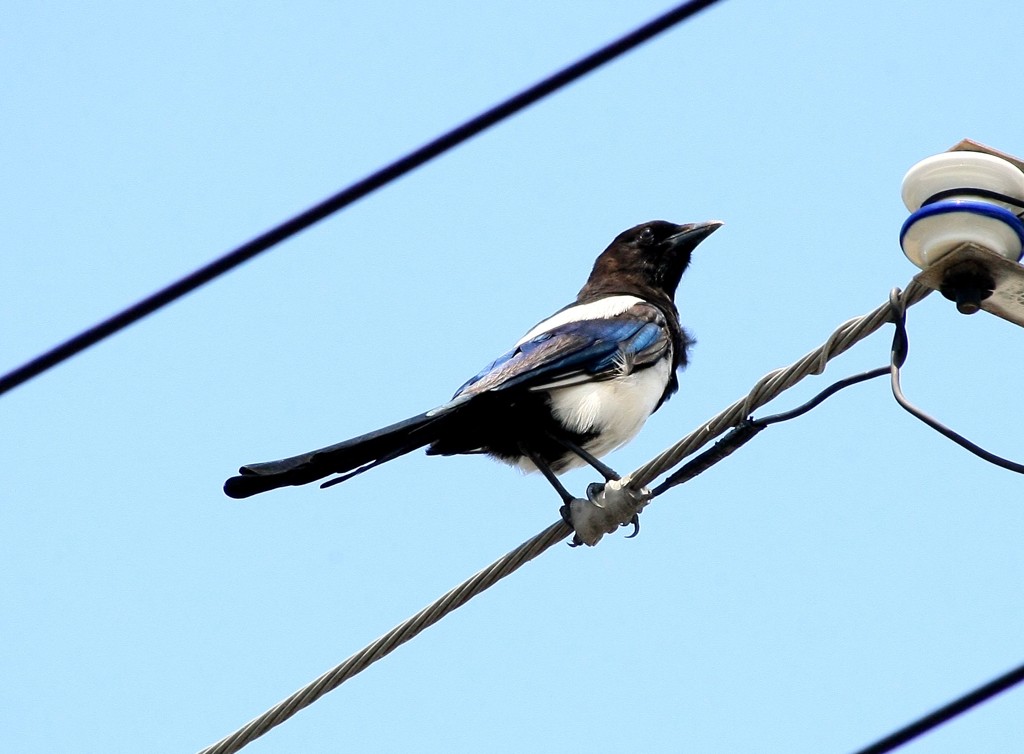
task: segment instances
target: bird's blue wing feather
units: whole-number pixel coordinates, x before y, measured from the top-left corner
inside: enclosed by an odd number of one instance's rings
[[[647,317],[620,316],[616,317],[570,322],[542,333],[501,356],[464,384],[455,394],[455,398],[517,387],[541,389],[547,384],[576,378],[580,381],[606,379],[622,372],[627,364],[629,370],[647,366],[662,356],[670,346],[669,337],[662,323]]]

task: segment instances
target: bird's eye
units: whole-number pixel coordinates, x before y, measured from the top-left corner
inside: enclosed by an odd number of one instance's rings
[[[648,227],[642,230],[639,235],[639,244],[643,246],[650,246],[654,241],[654,231]]]

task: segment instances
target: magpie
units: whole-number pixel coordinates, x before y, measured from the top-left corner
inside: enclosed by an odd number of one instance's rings
[[[532,328],[510,349],[461,386],[450,401],[419,415],[343,442],[282,460],[245,465],[223,485],[226,495],[239,499],[281,487],[305,484],[339,474],[321,485],[326,488],[426,445],[428,455],[484,453],[527,471],[540,470],[567,504],[574,498],[557,479],[558,473],[589,464],[608,481],[620,477],[599,458],[632,439],[652,413],[660,408],[678,389],[677,371],[687,364],[687,349],[694,342],[681,325],[674,301],[675,291],[697,245],[723,224],[717,221],[681,225],[654,220],[620,233],[596,260],[589,278],[573,302]]]

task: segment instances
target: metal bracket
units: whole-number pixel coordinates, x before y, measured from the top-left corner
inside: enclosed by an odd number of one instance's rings
[[[965,243],[944,256],[926,270],[914,277],[916,281],[934,290],[942,292],[948,299],[957,300],[955,292],[951,290],[951,282],[958,272],[967,269],[972,275],[982,271],[990,277],[992,293],[979,299],[980,308],[1024,328],[1024,266],[1011,261],[1000,255],[972,243]],[[961,308],[966,313],[970,313],[969,309]]]

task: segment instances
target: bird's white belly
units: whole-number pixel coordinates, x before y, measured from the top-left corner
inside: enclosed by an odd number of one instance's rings
[[[608,380],[556,388],[550,391],[552,413],[570,431],[582,433],[598,432],[598,436],[584,445],[585,449],[595,456],[600,457],[634,438],[656,407],[663,394],[671,373],[670,361],[666,359],[651,367]],[[564,469],[576,468],[587,464],[583,460],[573,456]],[[525,470],[534,470],[534,465],[524,458],[518,465]]]

